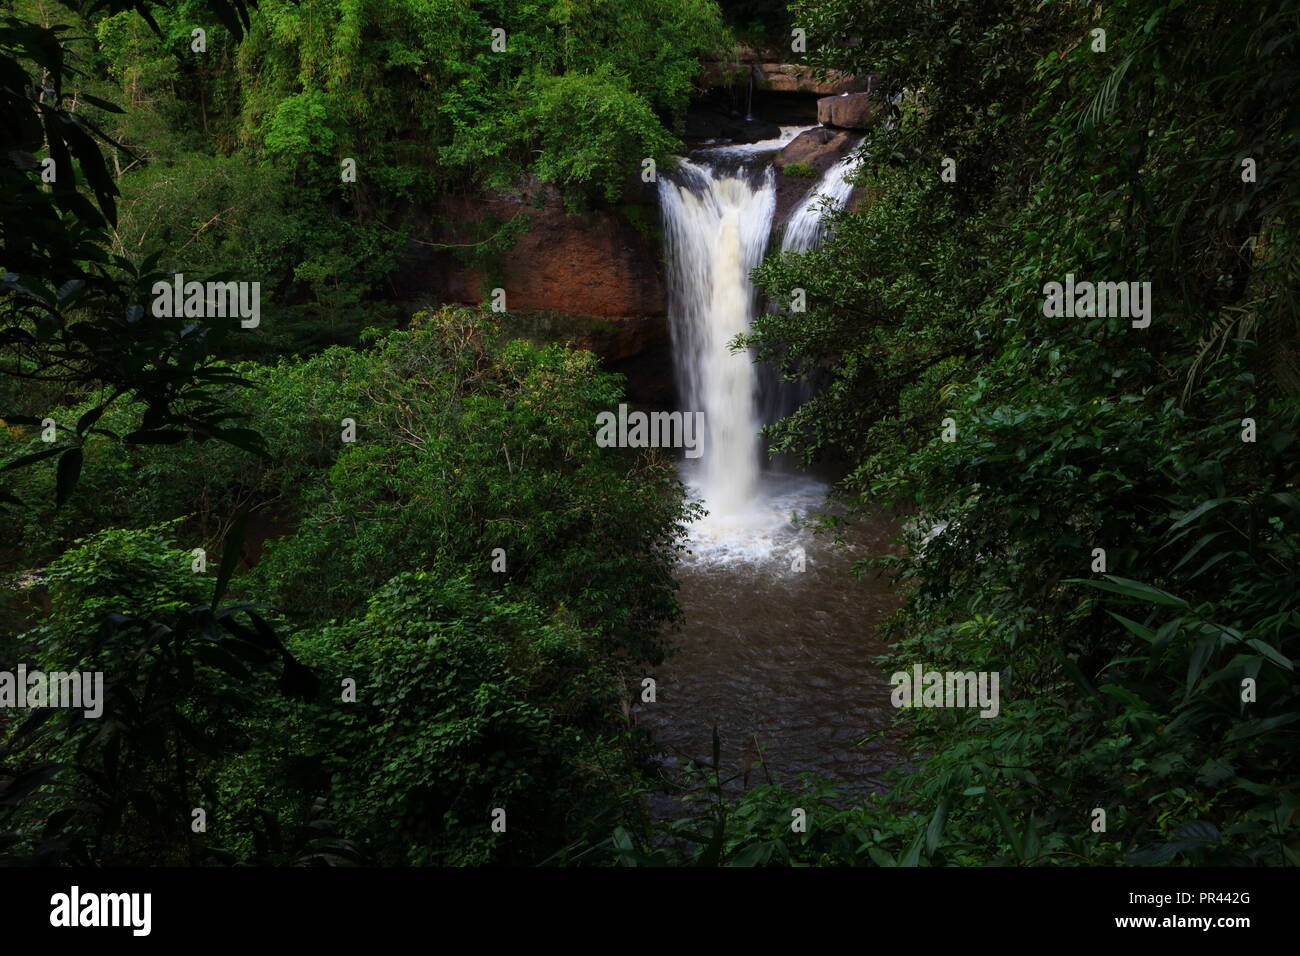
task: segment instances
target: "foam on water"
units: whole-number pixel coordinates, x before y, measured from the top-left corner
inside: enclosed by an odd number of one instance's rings
[[[757,156],[765,153],[778,151],[799,135],[816,126],[781,126],[779,137],[757,141],[753,143],[715,146],[706,144],[706,150],[700,151],[712,157],[742,157]]]
[[[689,552],[682,560],[683,564],[700,567],[745,565],[766,570],[775,575],[791,574],[797,549],[811,549],[814,539],[811,524],[816,513],[825,509],[826,485],[810,477],[764,472],[758,477],[754,495],[740,509],[705,515],[690,526],[687,542]],[[684,461],[681,467],[683,481],[693,496],[703,498],[705,509],[709,506],[696,472]]]

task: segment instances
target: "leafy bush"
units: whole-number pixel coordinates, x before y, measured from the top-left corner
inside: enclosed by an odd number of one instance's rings
[[[141,527],[162,517],[184,518],[189,547],[217,548],[239,507],[251,506],[257,528],[276,533],[247,586],[294,617],[320,621],[361,610],[375,589],[403,569],[469,568],[479,581],[510,581],[526,587],[546,606],[566,606],[615,645],[652,660],[662,653],[661,630],[677,616],[670,571],[687,511],[672,463],[659,453],[603,450],[594,443],[596,413],[623,401],[620,385],[587,353],[506,341],[486,320],[467,310],[431,314],[409,332],[381,333],[367,349],[334,348],[307,360],[239,367],[255,388],[231,400],[275,452],[267,461],[237,450],[204,443],[183,459],[162,448],[130,447],[96,436],[83,478],[85,494],[60,511],[49,502],[14,515],[29,540],[23,570],[58,554],[68,541],[105,521]],[[16,487],[26,497],[42,502],[56,479],[48,470],[31,470]],[[357,442],[342,442],[343,419],[357,422]],[[57,421],[76,420],[84,406],[54,412]],[[491,570],[497,548],[504,550],[504,573]]]
[[[272,394],[304,396],[293,420],[281,424],[306,434],[327,435],[336,457],[323,483],[302,490],[302,519],[291,536],[272,542],[253,580],[286,611],[314,619],[353,612],[383,582],[403,569],[466,568],[479,582],[508,581],[527,588],[544,606],[567,606],[582,624],[640,657],[659,659],[661,627],[676,616],[670,570],[686,513],[675,473],[665,457],[612,453],[594,444],[595,414],[623,400],[615,379],[600,371],[591,353],[533,347],[521,341],[494,344],[492,327],[466,313],[446,312],[426,317],[424,325],[410,332],[388,334],[366,352],[336,350],[265,379]],[[345,446],[335,438],[343,416],[357,421],[357,443]],[[332,395],[328,413],[303,415]],[[505,571],[491,569],[499,548]]]
[[[537,863],[575,843],[581,845],[621,821],[636,820],[634,754],[618,711],[618,680],[587,637],[560,616],[550,617],[520,595],[478,589],[466,579],[444,580],[426,572],[402,573],[374,593],[364,617],[300,637],[299,649],[335,690],[333,701],[303,713],[296,727],[309,753],[319,754],[320,774],[330,779],[329,812],[349,834],[361,834],[377,860],[392,864]],[[343,678],[356,680],[356,703],[339,703]],[[495,808],[506,810],[504,833],[491,827]]]
[[[0,838],[5,855],[39,863],[73,862],[83,865],[195,864],[230,860],[221,840],[235,836],[214,783],[215,773],[227,758],[250,744],[241,722],[276,694],[272,664],[281,661],[280,687],[291,696],[312,694],[313,679],[284,648],[276,634],[253,608],[220,605],[224,580],[219,577],[211,606],[202,604],[200,578],[191,571],[189,553],[170,548],[157,529],[135,531],[111,529],[78,543],[49,568],[51,612],[45,622],[17,639],[31,670],[103,675],[98,714],[41,707],[21,721],[4,714],[14,725],[0,750],[0,777],[7,778],[2,822],[15,828]],[[211,818],[212,830],[194,824]]]
[[[621,198],[626,184],[641,168],[642,158],[652,158],[663,164],[681,144],[664,130],[649,105],[632,90],[627,80],[603,65],[591,73],[574,73],[538,79],[536,90],[523,108],[513,116],[503,132],[506,138],[539,145],[533,171],[543,182],[554,183],[573,193],[598,193],[611,203]]]
[[[807,289],[808,312],[772,314],[756,324],[755,346],[791,373],[823,376],[825,388],[775,429],[778,449],[850,463],[840,493],[863,510],[889,505],[913,516],[905,554],[873,563],[896,574],[909,600],[889,632],[895,644],[883,667],[1000,671],[1004,704],[996,720],[936,708],[900,712],[919,764],[895,776],[891,802],[908,829],[867,841],[896,860],[937,863],[1296,863],[1300,858],[1294,790],[1296,615],[1300,394],[1293,366],[1299,318],[1287,289],[1296,281],[1294,183],[1266,177],[1244,184],[1240,157],[1260,150],[1294,163],[1296,144],[1274,124],[1300,74],[1275,59],[1300,42],[1300,25],[1285,4],[1240,7],[1132,1],[1098,14],[1086,4],[1018,5],[1014,13],[962,5],[961,28],[950,30],[954,5],[883,4],[847,18],[840,3],[804,4],[810,51],[824,65],[883,70],[883,92],[916,91],[889,105],[893,121],[867,134],[867,208],[842,215],[821,250],[769,260],[758,275],[770,294]],[[1070,273],[1095,281],[1151,281],[1156,305],[1151,328],[1133,329],[1127,317],[1046,318],[1041,287]],[[1106,58],[1077,39],[1113,22],[1145,23],[1146,30],[1112,37]],[[935,176],[945,157],[957,159],[957,182]],[[856,818],[865,833],[881,816],[868,807]],[[1235,91],[1207,109],[1206,90]],[[1105,831],[1092,829],[1097,808],[1107,812]],[[1256,440],[1243,442],[1247,417],[1256,424]]]

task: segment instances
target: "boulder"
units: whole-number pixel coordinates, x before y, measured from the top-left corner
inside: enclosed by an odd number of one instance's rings
[[[794,163],[804,163],[814,167],[820,173],[844,155],[851,143],[856,142],[858,137],[846,130],[822,126],[807,130],[797,136],[778,153],[774,161],[779,168]]]
[[[874,122],[879,112],[879,102],[867,93],[848,93],[843,95],[823,97],[817,101],[817,112],[818,120],[822,125],[848,129],[866,129]]]
[[[814,187],[829,168],[845,156],[860,142],[861,136],[852,131],[827,127],[815,127],[802,133],[785,146],[776,156],[774,162],[777,169],[775,224],[783,224],[794,207],[800,203],[810,188]],[[794,163],[809,165],[817,174],[816,178],[799,177],[783,174],[784,167]]]

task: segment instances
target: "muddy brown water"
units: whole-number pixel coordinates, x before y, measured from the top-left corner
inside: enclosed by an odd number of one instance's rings
[[[885,516],[842,529],[843,544],[790,520],[820,509],[825,486],[809,479],[764,477],[764,499],[740,525],[710,526],[707,519],[691,531],[691,552],[677,569],[685,623],[672,639],[676,651],[656,672],[656,702],[635,704],[636,717],[663,750],[666,775],[674,778],[688,760],[711,761],[714,727],[719,735],[722,777],[738,776],[731,789],[765,780],[760,758],[773,780],[788,784],[809,771],[834,782],[847,799],[884,788],[883,774],[900,762],[898,741],[888,733],[893,713],[887,679],[874,661],[885,649],[875,629],[900,601],[887,579],[873,571],[855,577],[849,570],[856,560],[894,551],[895,524]],[[801,548],[804,570],[797,570]]]

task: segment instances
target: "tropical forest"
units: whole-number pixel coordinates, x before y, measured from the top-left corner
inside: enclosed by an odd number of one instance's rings
[[[1283,0],[2,0],[0,21],[0,863],[26,873],[114,868],[739,867],[1284,868],[1300,857],[1300,2]]]

